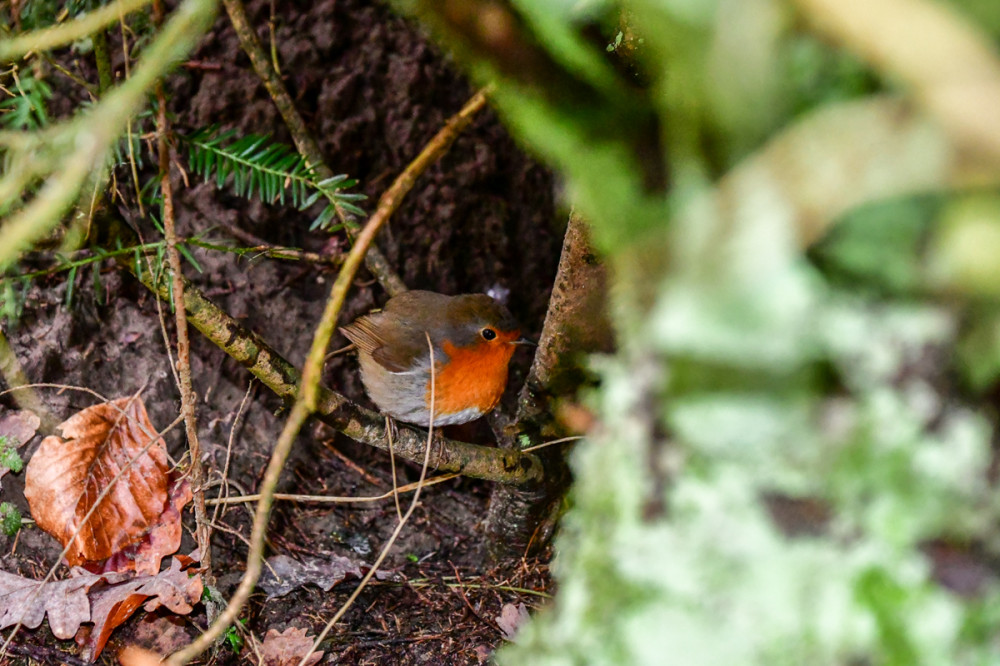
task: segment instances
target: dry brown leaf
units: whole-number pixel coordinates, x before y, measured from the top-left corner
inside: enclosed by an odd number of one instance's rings
[[[64,580],[50,582],[42,586],[42,582],[0,571],[0,630],[19,623],[31,629],[39,627],[47,612],[52,633],[58,638],[67,639],[77,633],[81,623],[90,621],[90,602],[87,595],[88,589],[99,580],[97,576],[77,569],[78,576]]]
[[[282,596],[299,587],[309,584],[316,585],[327,592],[345,579],[348,574],[361,579],[362,574],[358,563],[342,556],[333,556],[328,560],[315,559],[311,558],[300,561],[284,555],[278,555],[268,559],[266,568],[257,585],[267,593],[268,599]]]
[[[94,574],[78,567],[72,571],[73,577],[65,580],[48,582],[43,586],[41,582],[0,571],[0,630],[19,622],[29,629],[38,628],[47,613],[52,634],[61,639],[67,639],[76,635],[78,643],[84,646],[84,657],[91,660],[100,654],[112,630],[124,622],[144,603],[146,610],[151,612],[162,606],[177,614],[189,614],[199,600],[202,592],[202,583],[199,575],[189,575],[180,559],[174,558],[169,569],[152,576],[134,576],[130,573]],[[94,627],[81,630],[81,623],[94,622]]]
[[[138,574],[152,575],[159,572],[162,559],[175,553],[180,546],[182,535],[181,510],[193,497],[189,481],[185,479],[172,484],[169,492],[170,500],[159,521],[144,534],[139,542],[122,549],[100,564],[92,566],[84,563],[84,566],[95,573],[134,571]]]
[[[46,437],[27,466],[25,493],[33,516],[40,527],[54,536],[65,546],[73,540],[65,558],[71,566],[86,562],[102,561],[146,536],[170,505],[168,491],[168,463],[162,438],[151,439],[156,433],[140,398],[124,398],[84,409],[58,426],[64,437]],[[120,476],[106,496],[98,503],[98,497],[121,471]],[[96,509],[84,525],[84,518],[96,504]]]
[[[305,666],[313,666],[321,660],[324,652],[310,652],[315,639],[307,635],[306,630],[290,627],[280,633],[274,629],[269,629],[263,641],[261,650],[264,666],[297,666],[305,655],[310,654],[305,662]]]
[[[40,419],[35,413],[28,410],[0,411],[0,437],[6,437],[15,448],[19,447],[31,439],[35,434],[40,425]]]
[[[189,614],[200,599],[203,587],[200,575],[192,576],[182,569],[182,563],[175,558],[171,563],[171,567],[155,575],[141,575],[133,578],[130,574],[110,573],[102,576],[106,584],[92,588],[89,595],[91,604],[91,621],[95,624],[86,636],[78,636],[77,642],[84,647],[83,658],[93,661],[100,654],[112,631],[123,623],[145,602],[145,611],[151,612],[163,606],[174,613],[184,615]]]
[[[506,640],[511,641],[515,640],[518,629],[531,617],[524,603],[520,603],[516,605],[508,603],[503,606],[501,610],[501,615],[496,618],[497,624]]]

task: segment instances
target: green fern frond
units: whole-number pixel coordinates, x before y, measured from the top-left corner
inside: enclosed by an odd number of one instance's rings
[[[256,197],[268,204],[289,202],[300,210],[305,210],[324,197],[330,202],[313,222],[311,228],[332,229],[335,218],[343,219],[348,215],[366,216],[365,212],[352,202],[364,200],[364,195],[342,191],[356,185],[357,181],[342,175],[320,180],[315,172],[293,148],[284,144],[271,142],[269,136],[251,134],[237,138],[235,130],[220,131],[216,125],[187,135],[179,135],[181,142],[188,147],[190,169],[206,182],[213,181],[219,189],[229,185],[239,196],[249,199]]]

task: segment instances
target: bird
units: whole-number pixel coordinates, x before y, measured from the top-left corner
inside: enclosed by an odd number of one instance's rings
[[[431,356],[427,338],[434,350],[434,426],[456,425],[472,421],[492,411],[500,401],[507,383],[509,363],[518,345],[535,344],[521,336],[518,324],[505,306],[486,294],[464,294],[451,296],[429,291],[411,290],[396,295],[389,299],[381,310],[360,317],[340,330],[357,347],[362,382],[369,397],[383,413],[398,421],[426,427],[431,423]]]

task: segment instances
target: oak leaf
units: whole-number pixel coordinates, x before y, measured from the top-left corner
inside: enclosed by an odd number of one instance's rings
[[[128,546],[138,544],[159,523],[164,512],[170,509],[168,465],[164,443],[149,420],[144,404],[139,398],[123,398],[84,409],[59,425],[62,437],[52,436],[45,438],[27,466],[25,494],[32,514],[39,526],[68,547],[66,559],[71,566],[105,560]],[[101,493],[110,488],[101,499]]]
[[[110,573],[102,575],[103,584],[94,586],[90,591],[91,617],[94,626],[88,634],[77,636],[77,642],[84,647],[83,653],[84,659],[95,660],[99,655],[114,629],[122,624],[142,605],[147,612],[151,612],[163,606],[175,614],[188,615],[200,599],[203,585],[199,575],[191,575],[183,569],[181,561],[175,558],[168,569],[153,575],[141,575],[133,577],[127,573]]]
[[[312,666],[316,664],[322,659],[324,652],[312,652],[314,638],[308,636],[306,630],[293,627],[289,627],[283,633],[273,629],[269,629],[262,643],[261,654],[264,666],[297,666],[305,656],[309,655],[304,666]]]
[[[84,646],[84,659],[93,660],[99,655],[114,628],[122,624],[142,605],[150,612],[163,606],[175,614],[189,614],[202,594],[202,582],[198,574],[190,575],[185,569],[184,561],[174,557],[170,568],[154,575],[135,575],[131,573],[116,573],[94,574],[79,567],[73,568],[71,578],[45,583],[0,571],[0,630],[19,623],[30,629],[38,628],[47,613],[50,627],[56,638],[67,639],[76,635],[78,643]],[[81,624],[91,622],[94,627],[81,629]]]
[[[68,639],[75,635],[82,623],[90,620],[90,602],[87,596],[88,589],[97,581],[97,577],[78,569],[82,575],[63,580],[45,583],[0,571],[0,630],[18,623],[30,629],[37,628],[48,613],[51,631],[57,638]]]
[[[285,555],[277,555],[267,559],[267,566],[258,584],[267,594],[268,599],[284,596],[293,590],[308,584],[316,585],[327,592],[342,581],[349,575],[359,579],[363,576],[359,564],[345,557],[333,555],[328,559],[309,558],[299,561]]]

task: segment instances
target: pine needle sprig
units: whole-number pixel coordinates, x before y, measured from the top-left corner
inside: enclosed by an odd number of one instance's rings
[[[344,174],[321,180],[303,157],[288,145],[271,141],[270,136],[251,134],[239,138],[234,130],[220,131],[216,125],[185,135],[179,135],[179,139],[189,147],[189,168],[207,182],[214,181],[218,188],[231,187],[237,195],[249,199],[256,197],[268,204],[289,202],[301,211],[309,208],[323,197],[330,202],[313,221],[311,229],[321,228],[332,231],[339,227],[331,224],[337,216],[355,215],[363,218],[367,214],[353,202],[365,199],[365,195],[343,191],[356,185],[357,181]]]

